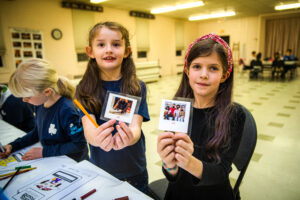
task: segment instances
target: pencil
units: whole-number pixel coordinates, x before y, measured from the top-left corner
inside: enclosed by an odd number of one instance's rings
[[[12,176],[8,182],[4,185],[3,190],[5,190],[10,183],[17,174],[19,173],[20,169],[19,167],[17,170]]]
[[[83,200],[90,196],[91,195],[96,192],[96,189],[94,189],[90,191],[82,196],[81,195],[81,200]]]
[[[2,180],[14,175],[15,172],[9,172],[11,173],[1,174],[0,176],[0,180]],[[20,171],[19,172],[18,174],[20,174],[24,172],[30,171],[34,169],[36,169],[36,167],[32,167],[34,168],[20,169],[22,168],[18,169],[20,168],[16,169]]]
[[[99,126],[96,122],[89,114],[77,99],[72,100],[74,101],[74,102],[80,109],[89,119],[95,126],[97,129]]]

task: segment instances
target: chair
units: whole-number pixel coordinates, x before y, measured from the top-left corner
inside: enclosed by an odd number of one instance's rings
[[[240,199],[239,187],[241,183],[246,171],[251,158],[255,148],[257,139],[257,130],[255,121],[252,115],[248,109],[241,105],[237,103],[235,103],[241,106],[246,116],[245,124],[244,127],[240,144],[237,152],[235,157],[233,161],[233,163],[236,167],[240,173],[236,182],[233,189],[234,195],[236,200],[240,200],[241,198]],[[168,182],[166,178],[164,178],[151,182],[148,187],[149,195],[150,196],[156,200],[163,200],[165,195],[166,190],[168,185]]]
[[[246,118],[242,136],[240,144],[237,152],[233,161],[233,163],[236,167],[239,172],[240,172],[237,180],[235,184],[233,189],[234,195],[236,200],[240,200],[241,198],[240,197],[239,188],[246,171],[254,151],[256,145],[257,137],[257,130],[255,121],[252,115],[248,109],[243,106],[239,104],[242,108],[246,116]]]

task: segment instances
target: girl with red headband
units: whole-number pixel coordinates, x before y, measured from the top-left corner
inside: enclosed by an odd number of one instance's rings
[[[174,97],[194,98],[192,126],[191,134],[164,132],[158,136],[157,149],[163,163],[163,173],[170,182],[164,199],[204,199],[215,200],[225,199],[227,200],[234,199],[232,188],[229,181],[229,175],[233,159],[237,151],[240,142],[245,120],[245,115],[240,106],[232,103],[233,73],[233,67],[232,54],[230,48],[227,43],[218,36],[214,34],[208,34],[198,39],[191,44],[186,52],[184,73],[179,87]]]

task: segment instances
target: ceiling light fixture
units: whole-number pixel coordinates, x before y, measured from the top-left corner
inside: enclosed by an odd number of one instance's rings
[[[300,7],[300,3],[295,3],[293,4],[288,4],[275,6],[275,10],[281,10],[290,9],[299,8]]]
[[[105,1],[107,0],[90,0],[90,2],[95,4],[100,3]]]
[[[217,13],[206,15],[202,15],[189,17],[190,22],[191,21],[198,20],[203,20],[213,18],[218,18],[222,17],[233,16],[237,14],[233,11],[229,12]]]
[[[164,13],[165,12],[169,12],[177,10],[190,8],[195,7],[202,6],[205,4],[201,1],[196,1],[198,2],[193,2],[179,5],[173,6],[164,7],[151,10],[151,13],[154,14]]]

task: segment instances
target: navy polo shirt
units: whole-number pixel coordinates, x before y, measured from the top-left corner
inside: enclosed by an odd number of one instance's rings
[[[91,154],[90,161],[102,169],[120,179],[131,177],[140,174],[145,171],[146,167],[145,146],[145,138],[142,130],[141,132],[141,136],[139,140],[135,144],[116,151],[112,149],[108,152],[104,151],[99,147],[97,147],[90,145],[90,150]],[[142,116],[144,121],[150,121],[146,99],[146,87],[144,82],[140,81],[141,87],[141,101],[140,106],[138,110],[138,114]],[[106,95],[106,91],[120,92],[121,84],[122,79],[115,81],[102,81],[103,87]],[[97,123],[100,125],[106,122],[100,119],[100,114],[90,113],[95,115]],[[85,114],[81,112],[81,118]],[[116,133],[116,128],[113,132],[113,134]],[[104,103],[104,99],[100,97]]]
[[[58,156],[63,155],[67,155],[77,161],[80,161],[87,158],[87,144],[83,132],[81,121],[78,112],[70,99],[62,96],[55,104],[48,108],[46,108],[42,105],[36,107],[36,125],[34,129],[26,135],[22,137],[17,139],[13,142],[11,144],[13,148],[13,151],[15,151],[40,141],[43,147],[43,157]]]

